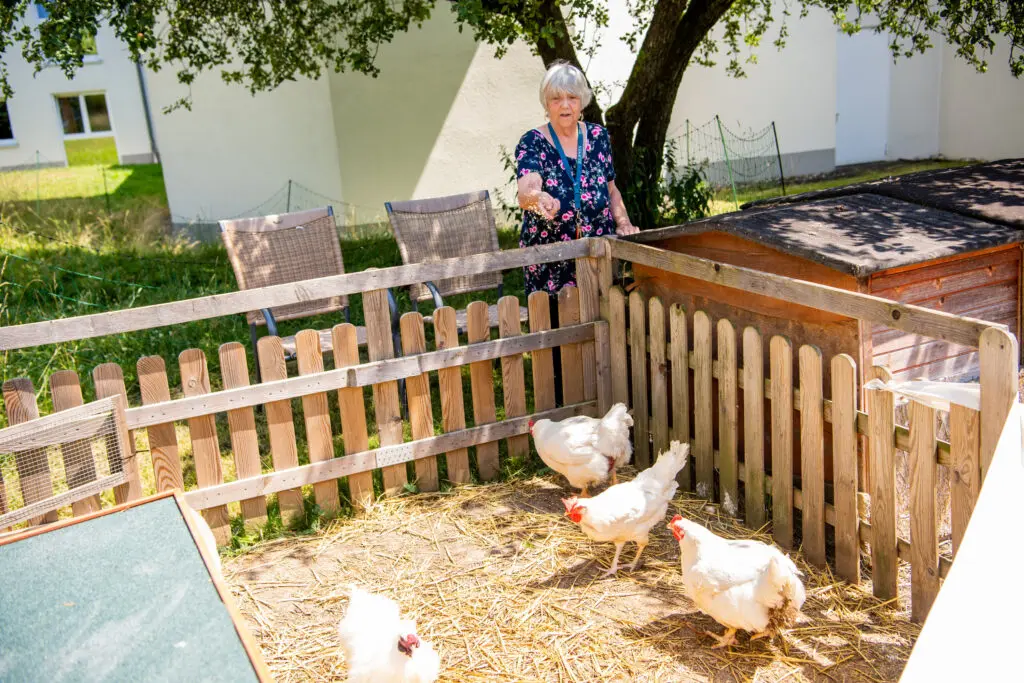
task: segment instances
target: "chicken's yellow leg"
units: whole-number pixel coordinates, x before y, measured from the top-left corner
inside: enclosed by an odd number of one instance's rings
[[[618,567],[618,561],[619,557],[624,545],[624,541],[615,543],[616,551],[611,568],[600,577],[602,578],[606,578],[615,574],[616,574]]]
[[[611,470],[610,477],[610,484],[615,486],[618,482],[617,476],[617,472],[614,468]]]
[[[726,632],[721,636],[709,631],[704,632],[708,635],[714,638],[719,643],[711,648],[714,649],[731,646],[736,644],[736,638],[735,636],[737,629],[733,628],[727,628]]]
[[[628,567],[629,570],[632,571],[636,569],[639,559],[641,555],[647,544],[646,543],[642,544],[638,543],[637,553],[632,563]]]

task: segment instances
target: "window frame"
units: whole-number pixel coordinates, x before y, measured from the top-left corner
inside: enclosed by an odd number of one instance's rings
[[[18,142],[13,123],[11,122],[10,111],[7,100],[0,100],[0,107],[3,107],[7,114],[7,118],[11,131],[11,138],[0,138],[0,148],[18,147]]]
[[[102,90],[91,90],[74,93],[54,93],[52,101],[57,118],[58,125],[64,140],[69,140],[110,137],[115,137],[115,122],[109,106],[109,101],[106,96],[107,92]],[[71,134],[64,132],[64,123],[58,99],[77,97],[78,99],[83,125],[85,132]],[[86,96],[102,95],[106,106],[107,116],[110,123],[110,129],[106,131],[92,131],[91,123],[85,101]]]

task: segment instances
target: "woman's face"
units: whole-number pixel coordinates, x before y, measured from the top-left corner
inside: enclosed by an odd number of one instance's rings
[[[580,118],[581,106],[581,102],[579,97],[568,93],[554,93],[547,96],[547,110],[549,118],[552,122],[566,129],[574,125],[576,121]]]

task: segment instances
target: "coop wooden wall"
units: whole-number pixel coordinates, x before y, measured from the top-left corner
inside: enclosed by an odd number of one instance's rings
[[[897,301],[1007,325],[1012,334],[1019,334],[1021,248],[1017,244],[883,272],[870,277],[868,293]],[[896,379],[912,379],[918,377],[937,379],[960,376],[977,377],[979,372],[978,349],[972,348],[875,325],[871,331],[873,364],[889,367]]]

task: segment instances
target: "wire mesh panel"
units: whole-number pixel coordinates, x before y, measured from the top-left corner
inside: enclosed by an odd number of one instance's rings
[[[126,482],[123,460],[131,454],[128,444],[123,401],[119,395],[55,414],[25,422],[0,431],[0,467],[2,471],[6,508],[0,516],[0,528],[5,528],[37,517]]]

